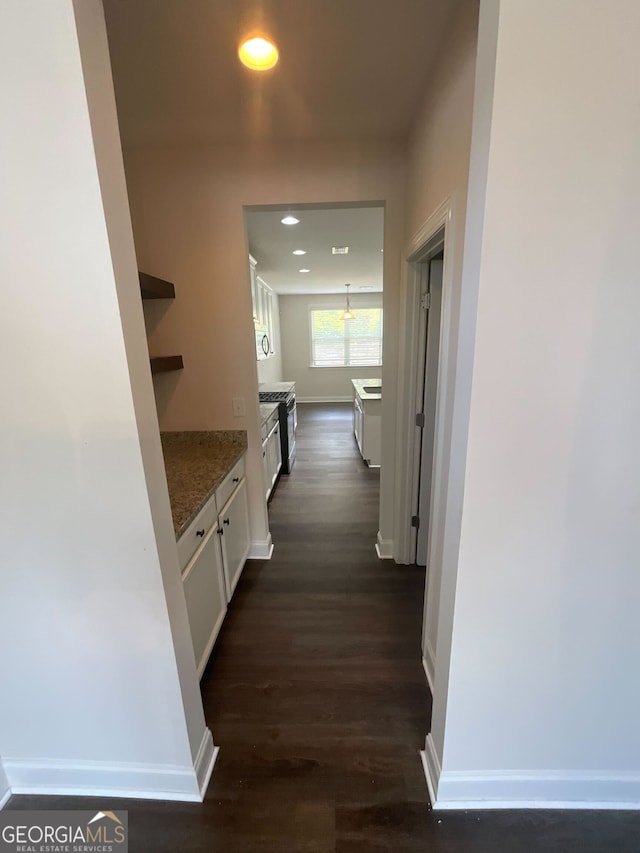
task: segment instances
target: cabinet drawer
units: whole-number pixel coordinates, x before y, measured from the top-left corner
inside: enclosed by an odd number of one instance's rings
[[[225,505],[231,495],[245,475],[245,464],[243,455],[234,466],[221,483],[216,490],[216,496],[217,506],[221,508]]]
[[[177,546],[179,561],[182,572],[196,550],[202,543],[207,534],[215,522],[217,517],[217,508],[215,494],[211,497],[200,511],[194,520],[184,532],[177,542]]]

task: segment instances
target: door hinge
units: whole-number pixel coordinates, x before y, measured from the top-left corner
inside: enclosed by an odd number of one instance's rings
[[[417,413],[416,416],[415,420],[415,424],[417,427],[424,428],[426,420],[425,415],[424,413]]]
[[[430,291],[422,294],[421,301],[421,307],[426,310],[429,310],[431,302],[431,295]]]
[[[420,521],[419,516],[415,515],[411,517],[411,526],[415,528],[419,528],[420,524]]]

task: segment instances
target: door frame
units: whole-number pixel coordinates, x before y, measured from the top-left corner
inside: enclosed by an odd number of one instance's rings
[[[444,200],[409,241],[403,254],[403,275],[405,279],[405,296],[401,328],[405,346],[399,361],[401,402],[398,408],[398,448],[396,493],[398,497],[396,523],[397,538],[394,558],[398,563],[409,564],[415,559],[415,531],[411,524],[417,493],[419,458],[419,434],[415,423],[420,345],[424,343],[423,319],[420,304],[420,265],[432,255],[443,249],[442,311],[439,353],[432,497],[441,494],[444,483],[444,473],[443,423],[449,395],[453,390],[453,376],[451,350],[453,272],[455,208],[455,195],[450,195]],[[445,507],[445,501],[432,499],[429,526],[429,560],[437,544],[432,534]]]

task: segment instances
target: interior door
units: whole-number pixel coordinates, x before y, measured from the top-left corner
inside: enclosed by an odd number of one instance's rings
[[[425,360],[422,411],[424,422],[422,433],[418,503],[419,526],[417,536],[416,562],[422,566],[427,566],[428,534],[430,513],[435,429],[436,401],[439,356],[443,260],[431,260],[428,269],[428,292],[429,305],[427,312],[427,327],[425,347]]]
[[[417,564],[427,566],[425,592],[422,642],[423,658],[427,663],[427,668],[432,674],[435,670],[436,647],[441,579],[441,566],[436,563],[428,564],[429,529],[430,523],[435,441],[436,411],[442,303],[443,261],[435,258],[429,262],[428,302],[426,331],[424,381],[422,413],[424,417],[424,423],[421,448],[418,511],[420,521],[417,533]]]

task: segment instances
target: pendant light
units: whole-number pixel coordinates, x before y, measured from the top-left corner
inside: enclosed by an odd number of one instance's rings
[[[342,312],[340,316],[340,320],[352,320],[356,319],[350,307],[350,299],[349,292],[350,284],[346,284],[347,291],[346,302],[346,310]]]

